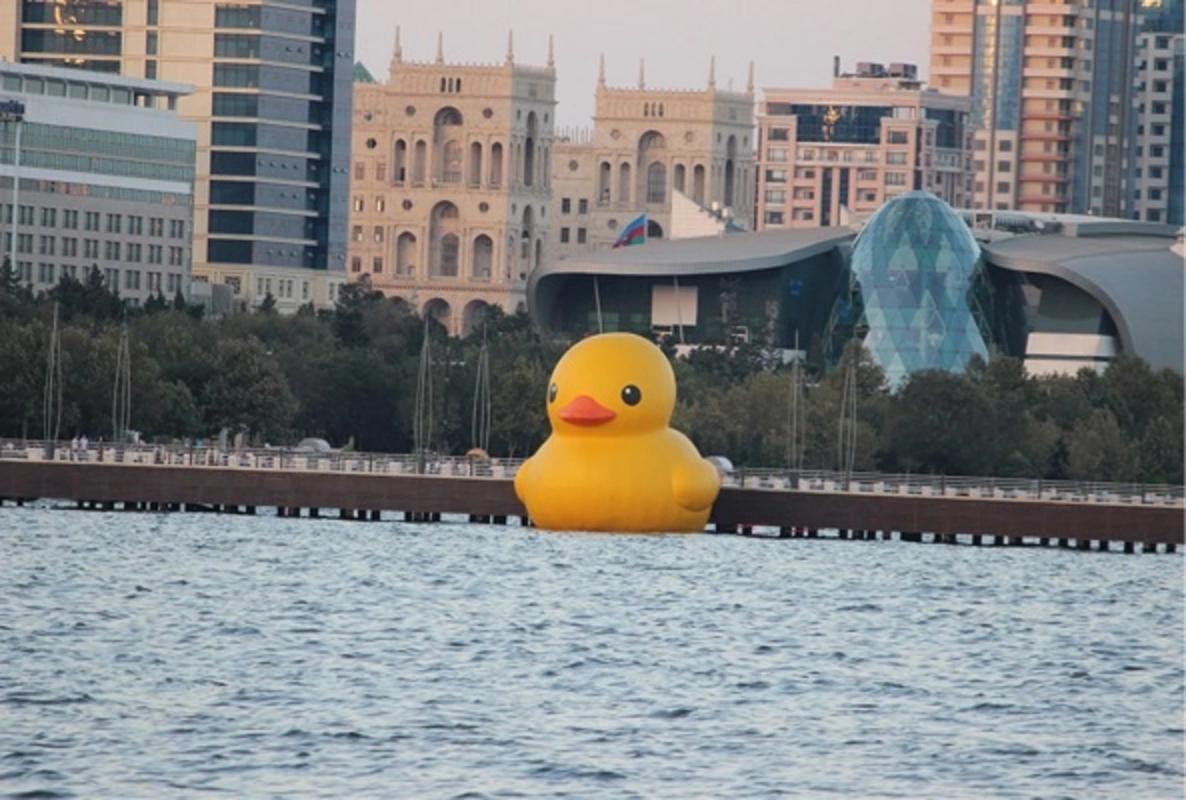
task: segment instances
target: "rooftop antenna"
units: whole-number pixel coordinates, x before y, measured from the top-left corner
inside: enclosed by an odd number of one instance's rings
[[[435,60],[437,64],[444,64],[443,43],[443,32],[438,32],[437,50]]]
[[[645,73],[645,59],[641,58],[640,57],[638,89],[643,90],[646,88]]]
[[[604,87],[606,83],[605,58],[603,51],[599,56],[598,86]]]
[[[708,88],[715,88],[716,84],[715,65],[715,54],[710,57],[710,62],[708,78]]]
[[[508,30],[507,49],[505,59],[505,63],[508,67],[514,64],[514,53],[513,34],[513,30]]]
[[[552,69],[555,66],[554,49],[554,38],[552,34],[549,34],[548,39],[547,62],[547,66]]]

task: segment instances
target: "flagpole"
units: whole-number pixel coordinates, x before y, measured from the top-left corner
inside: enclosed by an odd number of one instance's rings
[[[599,333],[604,333],[601,302],[599,290],[599,280],[596,274],[594,276],[594,284],[595,304],[599,329]]]
[[[684,346],[685,342],[682,320],[682,313],[680,291],[678,280],[678,276],[673,276],[674,283],[678,331],[679,331],[680,344]]]

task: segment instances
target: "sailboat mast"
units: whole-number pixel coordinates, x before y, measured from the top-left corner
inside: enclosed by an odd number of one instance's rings
[[[59,305],[55,301],[48,353],[43,409],[43,436],[47,442],[56,442],[60,433],[62,410],[62,373],[59,325]]]

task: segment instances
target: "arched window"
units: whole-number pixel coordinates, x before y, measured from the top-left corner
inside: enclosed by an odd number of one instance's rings
[[[492,274],[493,252],[493,240],[483,233],[474,239],[471,275],[473,280],[490,281]]]
[[[676,190],[681,192],[685,192],[685,188],[686,170],[685,166],[681,164],[677,164],[674,168],[673,173],[673,183]]]
[[[427,144],[423,139],[416,142],[414,153],[412,182],[419,184],[423,184],[425,179],[427,156]]]
[[[429,277],[456,277],[458,273],[458,265],[460,254],[460,217],[458,207],[450,201],[442,201],[433,207],[430,220],[429,269]]]
[[[704,204],[705,194],[705,167],[701,164],[696,164],[693,170],[693,198],[697,203]]]
[[[629,163],[622,163],[619,167],[619,201],[625,203],[629,203],[631,195],[630,191],[631,171],[631,167]]]
[[[611,199],[611,190],[610,186],[612,169],[610,163],[602,161],[599,168],[598,191],[598,203],[608,204]]]
[[[723,201],[726,206],[732,206],[734,202],[736,183],[737,179],[736,174],[737,143],[736,136],[731,135],[728,140],[726,150],[726,161],[724,169],[724,194]]]
[[[411,276],[415,274],[416,247],[417,243],[415,235],[409,232],[400,233],[397,241],[396,256],[396,275]]]
[[[654,204],[662,204],[666,202],[666,168],[663,163],[656,161],[651,163],[647,169],[647,203]]]
[[[533,186],[536,167],[536,156],[537,118],[534,112],[528,114],[527,125],[527,133],[523,148],[523,168],[522,181],[525,186]]]
[[[463,151],[461,143],[456,140],[450,140],[444,144],[442,168],[440,178],[443,183],[452,184],[460,183],[462,179],[463,161]]]
[[[460,251],[460,240],[457,234],[450,233],[443,236],[441,240],[440,259],[440,269],[439,274],[443,277],[456,277],[458,273],[458,266]]]
[[[476,187],[480,186],[482,181],[482,145],[477,142],[471,143],[469,161],[469,182],[471,186]]]
[[[403,184],[407,179],[407,145],[406,141],[402,139],[398,139],[395,143],[394,152],[394,164],[393,177],[396,184]]]
[[[489,183],[492,188],[496,188],[502,185],[503,163],[503,144],[496,142],[491,145],[490,164],[490,172]]]

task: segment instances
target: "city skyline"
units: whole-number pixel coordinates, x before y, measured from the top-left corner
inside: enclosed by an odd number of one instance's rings
[[[444,59],[450,63],[501,63],[505,57],[508,31],[513,31],[516,62],[543,65],[547,59],[548,35],[554,36],[558,85],[557,125],[588,126],[592,120],[599,56],[604,52],[609,85],[630,86],[638,83],[640,59],[644,59],[647,87],[695,90],[707,82],[710,57],[715,57],[718,87],[744,89],[749,62],[755,61],[757,91],[767,87],[828,86],[835,55],[848,70],[859,61],[916,63],[925,80],[930,32],[930,0],[895,0],[895,16],[872,15],[873,3],[868,0],[834,0],[827,4],[803,4],[792,12],[774,0],[741,0],[726,17],[704,0],[689,0],[677,18],[657,6],[640,7],[625,0],[605,0],[592,20],[572,3],[531,0],[488,4],[463,0],[446,21],[436,9],[393,5],[379,0],[359,0],[356,57],[380,80],[385,80],[392,52],[396,26],[400,27],[405,61],[431,61],[435,56],[439,32],[443,37]],[[710,26],[703,22],[715,15],[722,18]],[[776,21],[768,25],[754,24],[767,18]]]

